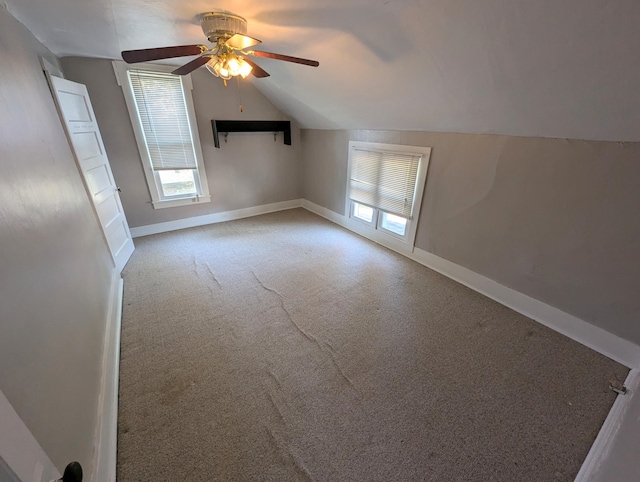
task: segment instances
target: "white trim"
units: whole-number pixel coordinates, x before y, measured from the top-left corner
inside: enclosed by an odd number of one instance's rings
[[[416,248],[410,253],[385,239],[378,239],[368,236],[369,233],[360,228],[360,223],[303,199],[302,207],[412,259],[544,325],[630,368],[640,368],[640,346],[538,300],[503,285],[461,266],[426,251]]]
[[[60,474],[47,455],[2,392],[0,390],[0,456],[19,480],[26,482],[36,481],[41,482],[61,478]]]
[[[302,207],[302,199],[295,199],[293,200],[280,202],[247,208],[187,218],[179,219],[178,220],[130,228],[133,238],[149,235],[167,232],[182,229],[211,224],[239,219],[285,210]]]
[[[210,202],[211,196],[207,195],[205,196],[191,196],[182,198],[174,199],[163,199],[159,201],[154,201],[152,202],[154,209],[173,207],[194,204],[205,202]]]
[[[100,397],[98,404],[96,435],[96,447],[94,463],[94,472],[90,480],[97,482],[116,482],[117,430],[118,391],[119,371],[120,340],[123,296],[123,280],[119,277],[119,273],[114,272],[111,291],[109,312],[106,325],[103,354]]]
[[[575,479],[575,482],[585,482],[594,480],[599,469],[606,464],[613,448],[614,442],[619,431],[625,422],[630,423],[634,422],[628,418],[632,415],[629,411],[640,387],[640,369],[632,369],[629,373],[625,381],[625,385],[627,388],[627,395],[618,395],[611,409]],[[636,480],[637,472],[635,475],[630,473],[628,480]]]
[[[161,193],[162,189],[158,184],[147,150],[145,138],[138,116],[138,112],[131,86],[128,80],[127,73],[130,69],[135,69],[169,73],[173,71],[176,67],[151,63],[141,63],[131,66],[122,61],[113,60],[112,64],[118,85],[121,87],[129,115],[150,195],[153,209],[174,207],[194,203],[210,202],[210,194],[196,118],[192,93],[193,87],[190,73],[180,77],[182,83],[188,118],[197,166],[197,176],[196,183],[199,187],[199,195],[194,197],[177,199],[167,198]]]
[[[346,223],[347,217],[329,209],[314,203],[303,198],[302,203],[302,207],[307,210],[327,219],[345,228],[350,229]]]

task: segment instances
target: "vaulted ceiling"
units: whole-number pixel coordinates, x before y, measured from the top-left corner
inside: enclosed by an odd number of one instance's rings
[[[266,0],[261,1],[175,0],[6,0],[8,10],[58,56],[75,55],[118,59],[122,50],[206,42],[197,15],[215,9],[229,10],[248,19],[248,35],[261,39],[265,50],[319,60],[319,69],[266,59],[256,61],[271,74],[271,78],[250,80],[275,104],[306,128],[424,130],[629,141],[640,141],[640,3],[636,0]]]

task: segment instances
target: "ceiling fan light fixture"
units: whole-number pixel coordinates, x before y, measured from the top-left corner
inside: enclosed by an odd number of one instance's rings
[[[247,34],[247,21],[243,17],[226,11],[220,10],[202,14],[201,19],[201,26],[204,34],[211,42],[215,43],[220,37],[224,37],[228,38],[237,33],[242,34]]]
[[[225,64],[227,63],[219,58],[213,57],[204,65],[214,76],[219,77],[225,80],[230,80],[231,76],[229,71]]]
[[[209,61],[205,64],[205,66],[210,73],[218,77],[219,75],[216,69],[216,67],[218,63],[218,59],[213,57],[211,57]]]
[[[220,61],[214,66],[214,72],[215,70],[217,76],[225,80],[229,80],[232,76],[228,69],[226,62]]]
[[[223,9],[205,13],[200,16],[203,31],[213,46],[209,48],[205,45],[186,45],[122,51],[122,58],[128,63],[135,63],[179,57],[199,56],[171,72],[176,75],[187,75],[203,65],[215,76],[228,80],[235,76],[245,77],[252,75],[257,78],[270,77],[268,73],[248,57],[262,57],[315,67],[319,67],[319,62],[312,60],[264,51],[247,50],[263,42],[258,39],[247,36],[247,20]]]
[[[229,80],[231,77],[240,75],[242,78],[246,78],[252,71],[253,67],[241,57],[231,54],[227,54],[223,56],[214,57],[212,56],[205,66],[214,76]]]
[[[236,76],[240,74],[240,64],[237,58],[235,57],[231,57],[227,63],[227,66],[228,70],[232,76]]]
[[[243,59],[241,57],[239,60],[240,65],[239,72],[239,73],[242,78],[245,78],[252,73],[253,67]]]

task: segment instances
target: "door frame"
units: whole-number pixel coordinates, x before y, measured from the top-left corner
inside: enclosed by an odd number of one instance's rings
[[[40,482],[49,481],[62,477],[59,472],[20,417],[4,394],[0,390],[0,457],[18,479],[25,482],[36,481]]]

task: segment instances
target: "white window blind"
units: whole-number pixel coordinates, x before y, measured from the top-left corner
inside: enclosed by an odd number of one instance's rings
[[[146,145],[153,170],[164,170],[197,169],[197,164],[189,123],[188,115],[180,76],[165,73],[144,71],[130,70],[128,75],[132,90]]]
[[[380,209],[386,212],[410,219],[412,215],[417,173],[422,154],[402,153],[354,148],[352,153],[350,179],[349,198],[356,202]]]

